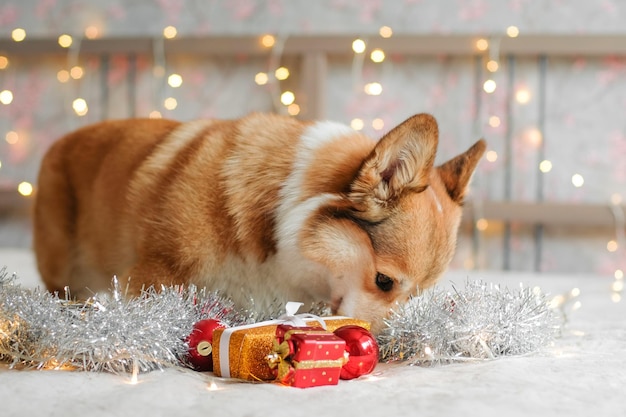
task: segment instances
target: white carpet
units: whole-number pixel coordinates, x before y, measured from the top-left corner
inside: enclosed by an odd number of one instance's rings
[[[626,300],[617,303],[611,299],[612,277],[541,275],[527,273],[471,272],[451,271],[444,281],[462,284],[468,277],[517,288],[520,282],[540,288],[554,295],[580,288],[580,308],[569,313],[564,336],[543,352],[522,357],[507,357],[494,360],[424,368],[393,364],[380,364],[372,376],[350,381],[342,381],[336,386],[300,389],[268,384],[250,384],[215,377],[210,373],[199,373],[181,368],[142,374],[137,384],[130,384],[130,378],[108,374],[59,371],[9,370],[5,364],[0,365],[0,416],[84,416],[88,417],[109,416],[316,416],[396,415],[427,416],[617,416],[626,415]],[[39,283],[30,252],[4,249],[0,251],[0,266],[6,265],[10,272],[17,272],[22,286],[35,286]]]

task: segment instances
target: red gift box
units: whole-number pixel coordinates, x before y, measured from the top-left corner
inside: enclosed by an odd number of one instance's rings
[[[345,341],[332,333],[316,327],[295,327],[288,325],[278,325],[276,332],[276,339],[274,344],[273,353],[268,356],[270,366],[276,369],[277,380],[283,384],[295,387],[303,388],[326,385],[334,385],[338,383],[342,367],[346,362],[346,345]]]

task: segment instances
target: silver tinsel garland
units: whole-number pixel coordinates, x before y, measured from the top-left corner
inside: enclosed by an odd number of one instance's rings
[[[427,365],[472,360],[491,359],[501,356],[529,354],[547,346],[558,335],[561,319],[551,307],[550,302],[538,289],[521,287],[516,291],[477,281],[467,283],[465,289],[448,291],[437,287],[411,299],[406,303],[397,307],[386,321],[386,328],[378,338],[382,361],[404,361],[413,365]]]
[[[117,279],[113,281],[113,288],[109,294],[97,295],[84,303],[78,303],[40,289],[26,290],[17,285],[15,276],[9,276],[3,270],[0,274],[0,357],[14,366],[61,369],[75,369],[91,371],[128,372],[142,372],[183,364],[187,348],[184,340],[190,333],[195,322],[207,318],[216,318],[229,325],[239,325],[247,322],[251,319],[235,309],[230,301],[216,293],[198,290],[194,287],[184,288],[176,286],[162,288],[159,292],[151,288],[138,298],[125,299]]]
[[[277,303],[266,312],[235,308],[231,301],[215,292],[175,286],[147,290],[139,297],[127,298],[115,279],[110,293],[96,296],[84,303],[78,303],[65,296],[53,295],[41,289],[23,289],[16,283],[16,277],[0,271],[0,358],[12,366],[134,373],[174,366],[187,365],[185,357],[188,347],[184,341],[197,321],[207,318],[219,319],[229,326],[245,324],[277,317],[283,304]],[[464,290],[446,291],[438,287],[397,306],[386,323],[386,328],[378,338],[382,361],[401,361],[419,365],[532,353],[547,345],[554,337],[560,326],[544,295],[525,287],[515,292],[479,282],[468,282]],[[325,305],[313,305],[309,311],[321,315],[327,311]]]

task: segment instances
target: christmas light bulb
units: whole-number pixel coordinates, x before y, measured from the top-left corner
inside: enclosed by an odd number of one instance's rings
[[[544,160],[539,164],[539,168],[541,172],[546,173],[550,172],[552,168],[552,164],[551,161],[547,160]]]
[[[10,104],[13,100],[13,93],[9,90],[4,90],[0,92],[0,103],[6,105]]]
[[[495,60],[489,60],[486,65],[487,70],[491,72],[495,72],[499,69],[499,65],[497,61]]]
[[[621,204],[622,200],[622,196],[618,193],[614,193],[611,197],[611,202],[613,205],[617,205]]]
[[[26,32],[24,29],[20,28],[17,28],[12,31],[12,38],[15,42],[19,42],[23,41],[26,37]]]
[[[582,187],[584,184],[584,179],[582,175],[578,174],[574,174],[571,180],[573,185],[578,188]]]
[[[255,75],[255,82],[259,85],[264,85],[268,83],[269,79],[268,75],[267,74],[263,72],[260,72]]]
[[[7,57],[2,55],[0,55],[0,70],[6,69],[8,67],[9,63],[9,61]]]
[[[279,67],[279,68],[275,70],[275,78],[281,81],[285,80],[289,77],[290,73],[288,69],[285,67]]]
[[[164,38],[168,39],[172,39],[176,37],[177,35],[177,29],[173,26],[168,26],[164,28],[163,33]]]
[[[515,97],[517,102],[521,104],[527,104],[530,100],[531,96],[529,90],[525,88],[521,88],[516,92]]]
[[[21,182],[18,186],[18,192],[23,196],[28,196],[32,195],[33,189],[33,185],[28,182]]]
[[[86,101],[82,98],[78,98],[73,101],[72,107],[77,115],[82,116],[86,115],[88,111],[88,107]]]
[[[69,71],[65,70],[60,70],[57,74],[57,79],[59,82],[64,83],[68,82],[70,78],[70,74]]]
[[[372,82],[374,83],[369,83],[365,85],[364,89],[365,93],[369,95],[376,96],[380,95],[382,93],[383,89],[381,84],[377,82]]]
[[[607,246],[607,251],[612,252],[616,252],[619,246],[616,240],[611,240],[607,243],[606,248]]]
[[[376,130],[382,130],[384,127],[384,123],[383,119],[379,118],[377,118],[372,121],[372,127]]]
[[[350,124],[353,129],[359,131],[363,129],[364,127],[364,122],[362,119],[358,118],[353,118],[355,119],[352,119]]]
[[[515,26],[509,26],[506,31],[508,37],[514,38],[518,36],[519,34],[519,29]]]
[[[489,47],[489,43],[486,39],[482,38],[478,40],[477,40],[475,46],[476,44],[476,48],[480,51],[486,51]]]
[[[261,43],[264,47],[269,48],[273,47],[275,44],[276,40],[274,36],[269,34],[262,36],[261,41]]]
[[[91,40],[96,39],[100,36],[100,30],[97,26],[93,25],[91,25],[86,28],[84,33],[86,38]]]
[[[384,61],[385,57],[385,54],[383,50],[379,49],[376,49],[372,51],[370,55],[371,60],[376,63],[380,63]]]
[[[14,131],[10,131],[6,133],[5,139],[7,143],[12,145],[17,143],[19,140],[19,135]]]
[[[77,80],[82,78],[84,74],[84,71],[82,67],[78,66],[75,66],[71,68],[69,73],[70,73],[71,78]]]
[[[488,93],[493,93],[496,89],[496,83],[494,80],[490,79],[489,79],[484,82],[483,87],[484,91]]]
[[[288,114],[292,116],[295,116],[299,114],[300,112],[300,106],[294,102],[287,107]]]
[[[295,102],[295,96],[293,92],[290,91],[286,91],[281,94],[280,100],[283,105],[287,106]]]
[[[171,74],[168,78],[168,83],[171,87],[176,88],[180,87],[182,85],[183,81],[182,77],[178,74],[174,73],[175,74]]]
[[[178,104],[176,99],[172,97],[169,97],[164,100],[164,107],[168,110],[175,110]]]
[[[352,48],[355,53],[359,54],[364,52],[366,48],[366,43],[361,39],[355,39],[352,44]]]
[[[379,29],[379,33],[381,37],[386,38],[390,38],[393,34],[393,33],[392,29],[388,26],[383,26]]]
[[[498,159],[498,155],[496,151],[490,150],[485,154],[485,158],[490,162],[494,162]]]
[[[58,41],[59,45],[64,48],[68,48],[72,45],[73,41],[72,37],[70,35],[66,34],[63,34],[59,36]]]

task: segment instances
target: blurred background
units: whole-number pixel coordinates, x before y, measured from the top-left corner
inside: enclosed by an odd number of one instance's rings
[[[254,111],[273,111],[304,119],[338,120],[377,138],[410,115],[420,112],[433,113],[440,123],[439,163],[461,152],[482,136],[490,146],[474,177],[472,192],[467,205],[453,268],[607,274],[621,280],[626,266],[625,221],[626,171],[626,4],[617,0],[421,0],[133,0],[17,0],[0,2],[0,247],[29,249],[32,242],[29,214],[40,160],[51,143],[70,130],[107,118],[158,117],[188,120],[204,117],[236,118]]]

